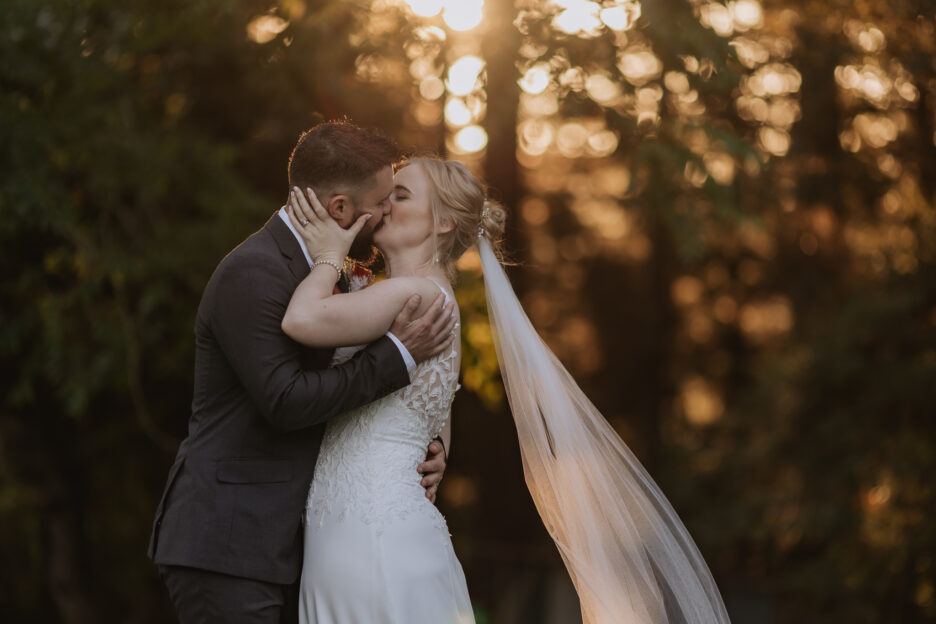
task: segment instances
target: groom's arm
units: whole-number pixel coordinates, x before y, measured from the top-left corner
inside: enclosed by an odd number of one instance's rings
[[[268,257],[240,257],[238,262],[227,262],[217,279],[210,319],[212,332],[231,366],[253,401],[274,428],[286,432],[323,422],[341,413],[372,401],[409,384],[408,372],[400,351],[387,336],[375,341],[346,363],[322,370],[307,370],[302,367],[299,356],[299,346],[283,333],[280,326],[291,294],[290,285],[282,276],[282,267],[274,265]]]

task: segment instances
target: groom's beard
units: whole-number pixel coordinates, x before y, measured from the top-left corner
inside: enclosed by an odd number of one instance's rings
[[[347,255],[358,264],[362,266],[367,267],[373,264],[377,260],[379,253],[373,242],[371,235],[359,236],[354,240]]]

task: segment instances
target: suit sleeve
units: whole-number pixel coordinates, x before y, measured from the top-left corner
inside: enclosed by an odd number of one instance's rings
[[[267,258],[259,257],[228,264],[218,278],[211,314],[211,326],[216,340],[248,393],[263,415],[276,430],[287,432],[314,425],[408,385],[410,381],[402,356],[392,341],[385,336],[372,343],[350,360],[335,367],[319,370],[308,370],[301,367],[298,345],[281,331],[281,322],[291,295],[290,285],[282,276],[282,269]]]

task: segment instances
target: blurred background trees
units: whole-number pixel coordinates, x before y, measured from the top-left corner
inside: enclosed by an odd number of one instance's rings
[[[221,256],[266,220],[284,196],[286,158],[299,133],[320,120],[345,116],[395,137],[407,151],[437,151],[469,163],[513,210],[510,232],[515,286],[537,328],[661,484],[704,552],[736,622],[923,622],[936,620],[934,493],[936,379],[936,37],[933,5],[925,0],[880,3],[833,0],[700,0],[408,1],[9,0],[0,14],[0,235],[0,363],[3,373],[0,419],[0,607],[7,622],[171,622],[171,607],[144,551],[152,515],[177,443],[184,435],[191,393],[192,323],[201,289]],[[571,587],[523,485],[513,429],[499,386],[476,259],[466,256],[459,286],[466,350],[452,459],[441,499],[482,622],[568,622],[577,618]]]

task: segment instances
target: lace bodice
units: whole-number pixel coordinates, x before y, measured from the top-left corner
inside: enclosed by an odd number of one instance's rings
[[[457,339],[447,351],[418,365],[412,373],[410,385],[369,404],[346,413],[329,422],[321,447],[307,503],[307,522],[322,522],[326,516],[341,519],[350,514],[368,523],[380,523],[385,520],[400,519],[417,510],[425,511],[427,504],[444,524],[434,507],[425,497],[416,466],[425,459],[428,443],[441,432],[449,416],[451,403],[458,386],[460,351]],[[343,348],[336,351],[333,364],[352,356],[353,348]]]

